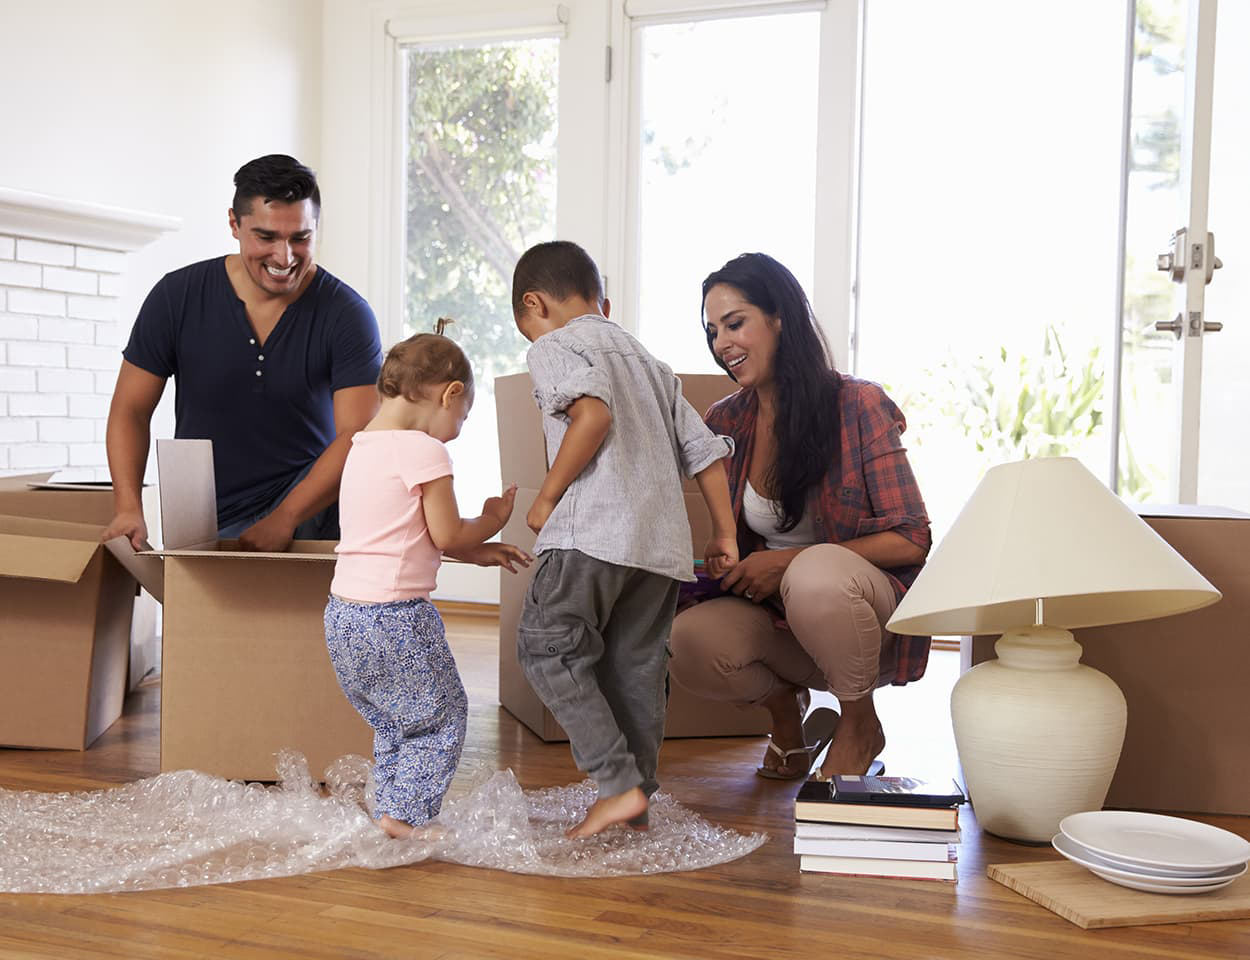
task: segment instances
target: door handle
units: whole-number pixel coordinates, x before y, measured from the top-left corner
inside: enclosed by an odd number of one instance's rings
[[[1186,333],[1193,338],[1208,333],[1216,333],[1222,330],[1222,322],[1207,322],[1202,320],[1200,312],[1191,312],[1188,324],[1184,322],[1183,315],[1178,313],[1175,319],[1171,321],[1157,321],[1153,328],[1159,332],[1172,332],[1178,340]]]
[[[1172,321],[1157,321],[1154,326],[1154,329],[1159,332],[1172,332],[1179,341],[1184,331],[1184,326],[1181,314],[1177,314],[1176,318]]]

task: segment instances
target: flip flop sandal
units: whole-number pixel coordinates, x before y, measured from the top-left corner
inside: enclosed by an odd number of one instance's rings
[[[873,760],[864,776],[880,776],[884,774],[885,770],[883,762],[879,760]],[[810,778],[818,782],[828,782],[830,778],[824,777],[819,771]]]
[[[783,773],[776,769],[760,765],[755,773],[762,778],[780,780],[794,780],[805,779],[810,771],[810,767],[831,742],[837,727],[840,717],[837,711],[827,707],[822,707],[812,711],[804,721],[802,727],[804,740],[807,746],[783,750],[770,739],[767,749],[778,756],[781,767],[789,767],[789,757],[807,753],[807,765],[792,773]]]

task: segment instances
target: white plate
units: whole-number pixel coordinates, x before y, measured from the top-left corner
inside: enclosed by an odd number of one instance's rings
[[[1093,851],[1064,834],[1060,833],[1055,836],[1061,839],[1063,847],[1051,840],[1055,849],[1077,862],[1090,861],[1084,865],[1099,869],[1115,869],[1133,876],[1160,879],[1188,880],[1201,884],[1226,876],[1236,876],[1246,871],[1246,863],[1219,870],[1197,872],[1192,870],[1178,870],[1142,865]],[[1070,854],[1080,855],[1080,861]]]
[[[1234,878],[1223,880],[1204,886],[1174,886],[1144,877],[1128,878],[1113,875],[1097,870],[1090,871],[1112,883],[1126,887],[1147,892],[1174,895],[1198,894],[1211,892],[1222,888],[1232,883]]]
[[[1233,880],[1247,872],[1247,864],[1231,867],[1208,876],[1176,876],[1158,875],[1145,868],[1131,869],[1087,849],[1060,832],[1052,840],[1052,845],[1061,855],[1109,880],[1129,880],[1149,883],[1164,887],[1182,887],[1215,888]]]
[[[1230,832],[1201,822],[1156,814],[1130,811],[1092,811],[1074,814],[1064,818],[1059,825],[1060,832],[1089,850],[1127,865],[1175,871],[1191,875],[1208,875],[1250,861],[1250,842]]]

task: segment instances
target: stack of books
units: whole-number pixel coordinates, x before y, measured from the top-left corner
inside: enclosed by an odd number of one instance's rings
[[[796,797],[794,852],[800,856],[800,871],[883,877],[957,881],[957,845],[960,840],[957,806],[966,800],[957,783],[935,784],[913,778],[885,776],[836,776],[830,781],[807,780]]]

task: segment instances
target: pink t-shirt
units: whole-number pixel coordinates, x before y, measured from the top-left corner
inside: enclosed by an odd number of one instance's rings
[[[377,602],[388,602],[430,596],[441,560],[441,551],[430,540],[424,511],[421,484],[452,474],[452,463],[443,443],[423,432],[414,430],[380,430],[355,433],[342,475],[339,502],[341,536],[331,592],[344,599]]]

